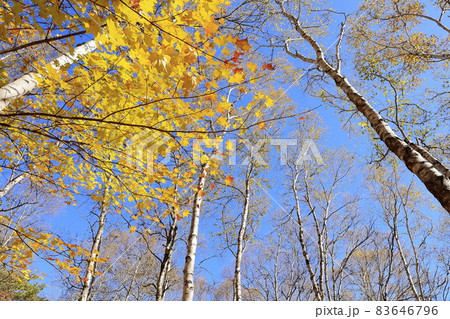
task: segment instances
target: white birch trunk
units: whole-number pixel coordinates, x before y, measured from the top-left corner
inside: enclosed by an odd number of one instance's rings
[[[191,224],[187,248],[187,254],[185,260],[185,266],[183,272],[183,290],[182,301],[192,301],[194,294],[194,271],[196,252],[198,237],[199,222],[201,209],[201,206],[203,199],[202,193],[204,188],[206,179],[207,171],[209,164],[205,163],[202,166],[198,182],[197,190],[195,194],[193,204]]]
[[[411,289],[417,301],[423,301],[421,297],[418,293],[412,277],[410,269],[404,253],[403,248],[400,241],[398,233],[397,225],[394,225],[394,231],[393,229],[394,234],[393,234],[397,245],[402,263]]]
[[[207,173],[209,166],[208,162],[201,165],[201,171],[199,177],[197,189],[194,198],[189,236],[188,240],[187,253],[185,260],[185,266],[183,272],[183,288],[182,301],[192,301],[194,294],[194,275],[195,261],[198,238],[199,220],[200,218],[201,206],[203,199],[203,191],[205,186]],[[219,150],[218,146],[215,146],[212,152],[211,160],[215,158],[219,155]],[[229,124],[231,120],[231,111],[228,111],[227,118]],[[228,93],[227,101],[229,101],[232,90],[231,88]],[[225,134],[224,132],[221,137],[223,138]]]
[[[8,182],[3,189],[0,190],[0,198],[4,197],[14,186],[18,184],[26,177],[26,173],[24,173],[20,175],[13,178],[9,181]]]
[[[177,231],[177,218],[174,218],[171,226],[169,232],[168,236],[166,240],[166,245],[164,255],[161,264],[160,272],[157,280],[156,287],[156,301],[164,301],[165,293],[167,289],[167,277],[171,267],[171,262],[174,249],[175,242]]]
[[[18,79],[13,82],[6,85],[0,88],[0,113],[12,102],[18,98],[22,96],[31,92],[38,84],[37,78],[40,76],[37,73],[33,72],[24,75]],[[96,49],[96,42],[94,39],[75,48],[73,54],[68,53],[61,56],[57,58],[50,63],[55,69],[59,69],[60,67],[64,65],[73,63],[79,56],[87,54],[91,52]]]
[[[298,192],[296,187],[299,174],[295,167],[295,173],[291,187],[293,192],[295,203],[295,207],[297,218],[297,223],[299,227],[299,241],[301,246],[303,258],[304,260],[309,274],[312,287],[316,300],[323,301],[323,296],[319,287],[317,283],[315,274],[311,264],[307,249],[307,246],[304,233],[302,217],[301,218],[300,200],[298,196]]]
[[[110,176],[106,183],[104,191],[103,198],[101,205],[100,213],[98,222],[97,231],[92,244],[89,258],[85,274],[85,281],[82,281],[82,289],[79,301],[87,301],[89,300],[93,282],[94,282],[97,263],[97,259],[99,255],[102,240],[105,226],[106,217],[108,205],[108,201],[110,186]]]
[[[200,219],[201,205],[203,200],[203,196],[202,194],[205,186],[207,173],[209,166],[208,162],[201,165],[201,171],[199,177],[197,189],[194,198],[191,221],[191,225],[189,235],[187,249],[187,254],[185,260],[185,266],[183,272],[183,288],[182,301],[192,301],[194,296],[194,273],[196,252],[198,239],[199,219]],[[218,156],[219,150],[217,146],[214,146],[210,160]],[[231,118],[231,113],[229,110],[227,116],[227,121],[230,122]],[[227,100],[228,102],[233,89],[230,89],[228,95]],[[220,137],[224,137],[225,133]]]
[[[444,209],[450,213],[450,178],[445,176],[442,172],[444,168],[436,166],[426,158],[424,153],[419,152],[410,145],[408,141],[404,141],[397,135],[383,118],[373,107],[349,82],[345,77],[328,63],[325,58],[322,50],[318,43],[304,30],[299,21],[294,15],[288,13],[281,2],[277,1],[282,10],[281,12],[292,24],[298,33],[311,47],[316,52],[316,59],[307,58],[296,52],[290,52],[286,46],[285,50],[292,56],[302,59],[303,61],[316,64],[320,69],[333,79],[337,87],[341,89],[350,101],[355,105],[357,109],[368,121],[383,142],[397,157],[403,161],[408,169],[420,179],[429,191],[440,203]]]
[[[235,263],[235,276],[234,280],[235,290],[235,301],[242,301],[242,294],[241,271],[242,258],[244,251],[244,238],[246,230],[248,220],[250,201],[250,180],[253,169],[253,164],[254,163],[250,162],[246,174],[244,200],[244,205],[243,212],[241,218],[241,223],[238,235],[237,244],[236,258]]]

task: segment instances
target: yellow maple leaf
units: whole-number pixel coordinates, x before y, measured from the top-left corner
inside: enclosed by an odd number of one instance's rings
[[[205,35],[209,37],[214,36],[214,35],[217,31],[220,25],[220,24],[217,23],[213,21],[211,21],[204,25]]]
[[[225,127],[229,125],[228,119],[224,117],[219,117],[217,120],[218,124]]]
[[[210,162],[209,161],[209,157],[205,154],[203,154],[200,159],[202,164]]]
[[[267,97],[265,105],[268,107],[270,107],[274,106],[274,102],[276,101],[272,100],[274,99],[268,98]]]
[[[248,64],[247,62],[247,67],[248,67],[250,71],[255,72],[257,69],[257,64],[250,62]]]
[[[219,35],[221,36],[214,37],[213,42],[214,40],[214,43],[222,47],[226,45],[227,43],[231,42],[230,40],[230,36],[228,35]]]
[[[152,12],[154,11],[154,7],[157,1],[158,0],[143,0],[139,1],[139,6],[142,11],[147,12]]]
[[[202,115],[206,117],[212,117],[216,114],[215,113],[212,109],[208,108],[207,108],[203,110],[202,111]]]
[[[230,151],[234,151],[235,147],[235,141],[231,140],[229,141],[227,141],[226,144],[226,150]]]
[[[189,216],[190,215],[190,211],[186,210],[185,209],[182,213],[182,216],[185,217]]]
[[[236,73],[229,78],[229,83],[242,83],[244,81],[245,77],[243,72],[238,72],[240,73]]]
[[[127,45],[127,43],[123,37],[123,29],[119,27],[117,27],[115,21],[114,21],[110,19],[108,20],[107,21],[108,33],[111,40],[111,41],[114,45],[125,46]]]
[[[220,113],[225,112],[223,111],[228,111],[232,105],[231,103],[227,102],[219,102],[216,107],[216,111]]]

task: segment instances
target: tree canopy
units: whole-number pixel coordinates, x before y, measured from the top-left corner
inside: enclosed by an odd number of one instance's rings
[[[446,1],[389,0],[359,1],[356,6],[330,1],[247,0],[243,1],[205,0],[184,1],[146,0],[6,0],[0,6],[0,272],[8,275],[1,299],[36,300],[43,286],[30,280],[58,280],[61,299],[78,300],[446,300],[449,291],[448,262],[448,219],[450,211],[449,120],[450,3]]]

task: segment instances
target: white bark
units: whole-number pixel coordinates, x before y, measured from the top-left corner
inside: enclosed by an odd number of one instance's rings
[[[292,56],[299,58],[306,62],[315,64],[321,70],[334,80],[336,86],[342,90],[350,101],[355,105],[357,109],[369,122],[378,135],[380,139],[388,148],[393,153],[404,162],[407,168],[420,179],[430,192],[450,214],[450,179],[443,174],[441,169],[437,167],[431,162],[424,157],[424,153],[418,151],[406,141],[402,140],[392,129],[384,119],[375,109],[349,82],[345,77],[328,63],[320,46],[305,30],[301,25],[299,19],[295,16],[287,12],[282,2],[276,1],[281,6],[281,12],[292,24],[297,32],[310,46],[314,50],[316,55],[315,59],[307,58],[297,52],[292,53],[286,44],[285,50]]]
[[[201,205],[203,200],[203,191],[205,186],[207,173],[209,166],[208,162],[201,165],[201,171],[199,177],[197,189],[194,198],[192,213],[191,224],[188,241],[187,252],[185,260],[185,266],[183,272],[183,290],[182,301],[192,301],[194,296],[194,275],[195,261],[198,237],[199,222],[201,209]],[[219,148],[215,146],[210,157],[210,161],[219,156]],[[227,121],[230,122],[231,118],[231,113],[229,110],[227,116]],[[228,94],[227,101],[229,101],[231,93],[233,89],[230,89]],[[223,138],[225,134],[224,132],[221,137]]]
[[[395,239],[398,249],[403,266],[411,289],[417,301],[423,301],[421,297],[418,293],[410,270],[409,265],[406,259],[399,237],[397,226],[398,225],[394,224],[393,229],[394,234],[393,235]],[[396,221],[393,222],[396,223]]]
[[[235,301],[242,301],[242,294],[241,271],[242,258],[244,251],[244,238],[247,226],[249,212],[250,200],[250,182],[251,176],[253,169],[253,164],[251,161],[247,168],[245,184],[244,203],[244,207],[243,212],[241,218],[241,223],[238,235],[237,244],[237,248],[235,264],[235,277],[234,281],[235,289]]]
[[[194,198],[192,213],[191,225],[189,235],[187,250],[187,254],[185,260],[185,266],[183,272],[183,292],[182,301],[192,301],[194,294],[194,269],[195,263],[196,251],[198,240],[199,219],[200,219],[201,206],[203,199],[202,193],[204,188],[206,179],[207,171],[209,164],[206,163],[202,165],[196,192]]]
[[[33,72],[24,75],[18,79],[13,82],[6,85],[0,88],[0,113],[12,102],[18,98],[24,95],[30,93],[38,84],[38,80],[36,79],[40,76],[37,73]],[[50,63],[55,69],[59,69],[62,66],[73,63],[78,57],[89,53],[96,49],[96,42],[94,39],[75,48],[72,54],[67,53],[57,58]]]
[[[156,301],[164,301],[165,295],[167,288],[167,278],[171,268],[171,263],[177,232],[177,218],[175,217],[171,226],[168,234],[166,240],[166,245],[164,255],[162,260],[159,274],[156,285]]]
[[[295,204],[296,217],[297,217],[296,221],[299,227],[299,232],[298,236],[302,251],[304,261],[310,277],[311,284],[316,300],[323,301],[323,295],[321,290],[317,283],[316,278],[307,249],[307,245],[306,240],[304,233],[304,229],[303,222],[301,214],[300,201],[298,194],[297,185],[297,181],[299,176],[299,172],[297,171],[297,167],[294,166],[294,175],[291,187],[294,196]]]
[[[85,274],[85,281],[82,282],[82,289],[79,301],[85,301],[89,300],[90,294],[92,289],[92,285],[95,278],[96,267],[99,254],[105,226],[107,210],[108,206],[108,201],[110,186],[110,178],[108,178],[105,187],[100,212],[97,229],[97,231],[92,244],[89,258]]]
[[[22,174],[13,178],[9,181],[8,182],[3,189],[0,190],[0,198],[1,198],[7,194],[13,187],[19,183],[26,177],[26,173]]]

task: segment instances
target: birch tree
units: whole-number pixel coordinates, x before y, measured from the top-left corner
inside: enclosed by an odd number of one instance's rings
[[[7,84],[0,88],[0,113],[12,102],[26,94],[31,93],[35,89],[38,84],[38,79],[40,75],[34,72],[32,72],[22,76],[11,83]],[[96,49],[96,41],[92,40],[77,47],[73,50],[73,53],[64,54],[51,62],[49,65],[57,70],[61,67],[72,64],[80,56],[86,55]]]
[[[304,263],[308,271],[310,283],[315,300],[339,300],[350,297],[348,290],[349,286],[347,271],[347,265],[355,256],[355,252],[369,240],[372,235],[372,226],[369,220],[363,227],[363,219],[357,215],[359,199],[356,195],[344,195],[345,182],[349,177],[352,165],[343,153],[335,152],[336,159],[325,158],[327,164],[322,167],[300,166],[293,163],[289,165],[291,170],[290,177],[292,184],[290,189],[293,195],[292,220],[295,222]],[[324,179],[325,172],[331,179]]]
[[[93,283],[97,272],[97,263],[100,256],[101,244],[104,236],[106,219],[107,213],[109,206],[110,190],[112,178],[110,175],[106,179],[103,192],[102,200],[100,204],[100,211],[98,217],[97,225],[94,238],[92,239],[92,243],[89,256],[87,262],[85,274],[82,279],[82,288],[79,299],[81,301],[89,301]]]
[[[291,24],[293,28],[297,33],[309,47],[312,53],[301,53],[291,47],[292,39],[285,39],[285,51],[291,56],[304,62],[316,65],[319,69],[326,74],[334,81],[336,85],[354,105],[359,112],[365,117],[376,132],[381,141],[385,143],[389,150],[405,163],[406,167],[421,180],[430,192],[441,204],[450,213],[450,182],[446,172],[447,168],[441,168],[439,161],[427,152],[416,150],[411,141],[402,139],[397,135],[374,107],[364,98],[341,72],[339,63],[333,66],[332,62],[328,61],[321,46],[306,30],[300,19],[296,15],[289,12],[289,8],[285,2],[276,1],[279,6],[281,13]]]
[[[234,17],[241,15],[242,19],[254,17],[257,12],[266,18],[258,26],[258,34],[261,45],[283,48],[284,52],[307,71],[309,83],[318,82],[324,84],[322,93],[315,92],[316,96],[327,96],[323,92],[329,91],[328,83],[324,80],[329,79],[332,85],[341,92],[335,96],[339,99],[343,98],[352,105],[351,111],[361,116],[372,129],[376,140],[380,141],[387,150],[397,156],[413,174],[419,178],[428,190],[437,200],[445,210],[450,211],[450,189],[448,175],[448,169],[443,162],[416,142],[415,132],[406,132],[394,124],[385,114],[384,118],[370,101],[370,96],[359,92],[350,79],[351,73],[346,78],[344,68],[345,57],[341,52],[343,47],[347,28],[352,27],[347,25],[347,16],[325,8],[319,2],[306,2],[276,1],[273,5],[262,1],[255,1],[245,3]],[[395,31],[399,34],[404,31],[403,37],[407,39],[407,32],[401,27],[402,21],[422,19],[424,15],[430,17],[432,15],[423,14],[423,9],[417,1],[410,2],[388,1],[393,3],[398,12],[387,24],[400,25]],[[405,54],[409,45],[417,44],[413,53],[426,51],[427,46],[438,50],[438,41],[429,40],[430,44],[418,45],[427,42],[420,40],[414,41],[413,36],[403,47],[403,55],[407,61],[415,59],[410,56],[418,56]],[[343,21],[337,30],[339,30],[332,41],[332,49],[325,49],[321,41],[328,41],[330,37],[323,37],[327,33],[326,29],[332,22],[333,15]],[[435,26],[445,32],[445,13],[441,20],[432,18]],[[383,6],[367,2],[364,8],[375,8],[374,12]],[[365,20],[362,16],[353,23],[363,28]],[[257,10],[247,16],[243,12],[250,8]],[[370,80],[371,72],[368,72],[362,77],[365,81]],[[376,66],[378,60],[377,56],[371,56],[375,62],[371,65]],[[379,36],[389,33],[380,30]],[[398,112],[393,111],[393,115],[403,116]],[[379,16],[375,15],[373,21],[377,21]],[[448,62],[444,58],[442,66]],[[445,6],[439,3],[444,8],[441,12],[445,12]],[[441,52],[442,58],[447,56]],[[301,72],[297,78],[303,77]],[[321,21],[317,25],[314,21]],[[419,61],[426,61],[425,57]],[[447,37],[444,33],[443,40]],[[321,74],[326,75],[325,79]],[[445,46],[441,48],[445,51]]]
[[[446,286],[447,279],[445,273],[445,266],[439,256],[446,251],[446,242],[444,238],[434,242],[433,237],[433,229],[438,228],[441,221],[426,218],[423,214],[423,210],[428,206],[420,197],[420,192],[416,184],[412,181],[404,181],[398,165],[394,159],[389,159],[390,169],[389,175],[386,170],[380,167],[374,168],[368,178],[368,182],[371,193],[378,203],[379,213],[383,221],[388,227],[387,235],[392,252],[400,263],[401,271],[397,274],[409,286],[403,298],[419,300],[435,300],[442,292],[441,288]],[[435,263],[429,261],[431,255]]]
[[[183,290],[182,301],[192,301],[194,297],[194,275],[195,261],[198,237],[201,207],[203,200],[203,195],[209,164],[205,163],[201,165],[201,169],[196,190],[193,201],[193,205],[191,219],[191,223],[187,246],[187,251],[185,260],[185,264],[183,272]]]
[[[244,251],[245,244],[244,242],[244,238],[247,227],[250,204],[250,187],[251,177],[254,167],[254,165],[251,161],[247,166],[244,185],[245,185],[244,192],[244,203],[241,220],[241,224],[239,230],[237,241],[234,282],[235,300],[240,302],[242,299],[242,294],[241,271],[242,258]]]
[[[6,29],[30,27],[43,37],[47,26],[47,35],[62,28],[66,37],[58,38],[69,43],[77,36],[89,35],[102,50],[93,51],[93,41],[69,51],[64,57],[52,63],[43,59],[36,62],[33,66],[38,78],[31,72],[3,87],[1,91],[1,133],[6,141],[2,150],[11,162],[26,156],[32,169],[27,172],[32,179],[53,185],[59,194],[68,198],[67,204],[74,204],[76,195],[83,190],[99,192],[99,172],[115,170],[117,178],[111,187],[121,194],[111,200],[116,207],[128,197],[143,208],[152,208],[151,197],[167,203],[173,203],[173,191],[151,187],[155,183],[170,180],[182,189],[194,179],[186,173],[180,183],[176,173],[162,163],[155,164],[153,174],[148,174],[146,165],[154,160],[133,157],[140,163],[130,163],[130,152],[142,153],[147,145],[140,145],[155,133],[159,139],[164,137],[168,140],[151,154],[157,159],[163,157],[166,153],[188,145],[190,138],[208,136],[211,118],[219,123],[214,127],[219,131],[244,129],[243,121],[227,127],[228,112],[233,106],[222,98],[221,88],[244,85],[255,66],[247,67],[240,59],[251,47],[247,39],[222,34],[219,29],[221,22],[212,18],[219,11],[225,10],[225,5],[220,1],[204,3],[199,2],[181,3],[164,2],[159,5],[146,0],[131,4],[127,1],[107,2],[108,11],[98,3],[87,1],[69,1],[59,8],[54,7],[50,10],[37,0],[30,8],[17,1],[7,2],[1,6]],[[159,16],[171,17],[173,12],[179,12],[177,19],[159,20]],[[54,27],[45,20],[40,17],[50,17],[56,21]],[[35,95],[24,96],[36,87],[39,80],[39,87]],[[13,44],[2,51],[7,54],[15,50]],[[70,65],[64,62],[76,59],[77,64]],[[10,39],[2,34],[2,41],[9,43]],[[32,21],[26,15],[39,17]],[[40,41],[33,38],[29,43]],[[222,52],[219,48],[229,47]],[[198,32],[192,32],[193,25]],[[97,199],[102,195],[94,194]]]

